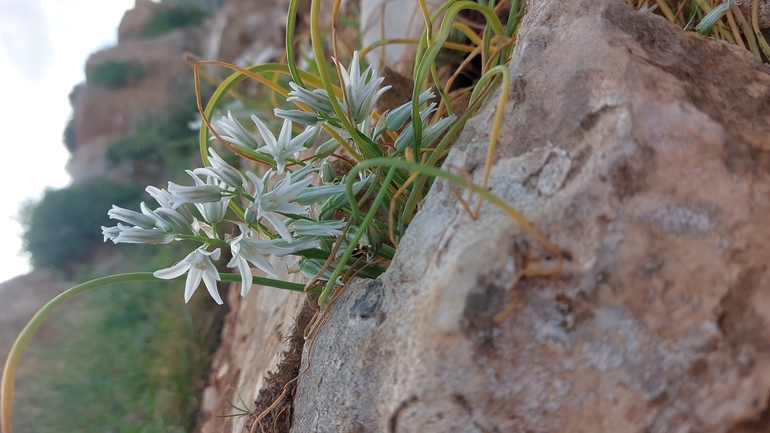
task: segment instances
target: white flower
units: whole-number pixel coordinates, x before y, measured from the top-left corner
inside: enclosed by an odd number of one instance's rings
[[[158,188],[153,186],[148,186],[145,191],[156,200],[161,207],[155,210],[155,213],[168,218],[175,227],[178,232],[189,230],[196,231],[192,226],[195,220],[193,216],[185,206],[180,206],[176,209],[172,209],[172,196],[167,190]]]
[[[423,125],[422,138],[420,145],[423,148],[432,146],[433,142],[448,128],[452,125],[456,119],[455,115],[444,117],[430,125],[426,125],[428,116],[436,110],[436,103],[432,103],[420,112],[421,121]],[[414,131],[414,121],[406,127],[395,141],[394,146],[399,153],[404,151],[408,147],[413,146],[415,142]]]
[[[132,225],[147,229],[155,227],[155,220],[150,216],[138,212],[113,205],[111,209],[107,213],[111,220],[112,219],[118,220]]]
[[[192,171],[198,175],[203,175],[214,178],[230,187],[234,189],[243,188],[245,181],[245,179],[239,171],[230,165],[215,152],[213,148],[209,148],[209,152],[210,156],[209,161],[211,165],[210,167],[198,168]]]
[[[359,52],[355,50],[349,71],[340,66],[341,77],[345,88],[346,101],[341,101],[343,107],[343,111],[349,112],[355,124],[360,124],[366,119],[378,100],[384,92],[391,88],[389,85],[378,90],[379,86],[385,77],[378,77],[370,65],[363,73],[360,73],[359,58]]]
[[[307,128],[304,132],[298,135],[292,139],[292,121],[287,119],[284,120],[282,128],[277,139],[257,115],[252,115],[251,117],[257,127],[260,134],[265,142],[265,146],[257,149],[257,152],[269,154],[276,162],[278,174],[283,173],[286,165],[286,160],[301,151],[306,149],[309,144],[314,140],[319,129],[312,126]]]
[[[313,112],[307,112],[302,110],[294,109],[286,109],[274,108],[274,115],[277,117],[290,120],[304,125],[315,125],[324,120],[315,113]]]
[[[295,82],[290,82],[289,85],[293,90],[289,92],[289,96],[286,100],[290,102],[296,101],[306,105],[321,115],[328,116],[333,110],[327,91],[324,89],[316,89],[311,91],[299,86]]]
[[[265,193],[265,180],[271,178],[272,174],[270,170],[261,180],[251,172],[247,172],[247,176],[255,186],[255,202],[249,206],[249,210],[256,211],[256,220],[263,218],[268,220],[281,237],[289,243],[292,239],[280,214],[287,214],[304,215],[308,212],[303,208],[297,205],[288,203],[295,199],[299,193],[312,183],[313,179],[309,176],[303,178],[294,183],[292,177],[293,173],[288,173],[284,178],[277,182],[271,191]]]
[[[219,222],[224,218],[228,204],[232,196],[222,196],[219,201],[214,201],[198,203],[194,203],[206,222],[210,224],[215,224]],[[227,184],[219,181],[214,177],[208,176],[205,183],[193,172],[188,170],[187,173],[194,179],[196,186],[201,187],[212,185],[221,188],[222,192],[231,192]]]
[[[342,235],[342,229],[347,225],[345,221],[330,220],[322,221],[316,221],[301,219],[290,223],[295,236],[306,237],[336,237]]]
[[[293,250],[290,248],[277,246],[275,240],[262,240],[254,238],[250,236],[251,231],[246,225],[240,224],[241,234],[232,240],[230,246],[231,246],[232,258],[227,266],[231,268],[238,267],[242,280],[241,296],[245,296],[250,291],[253,276],[249,262],[274,278],[278,278],[275,270],[266,259],[265,256],[271,254],[279,256],[290,254]]]
[[[171,205],[171,209],[176,209],[181,205],[187,203],[202,203],[219,202],[222,198],[222,194],[225,190],[217,185],[206,184],[201,181],[202,185],[190,186],[185,186],[179,185],[173,182],[169,182],[168,187],[168,191],[171,195],[170,201]]]
[[[166,244],[171,242],[175,239],[175,234],[162,231],[156,228],[130,227],[119,223],[114,227],[106,227],[102,226],[102,230],[104,237],[104,241],[111,240],[115,243],[131,243],[154,244]]]
[[[220,280],[220,276],[211,260],[219,260],[222,251],[218,248],[210,252],[204,246],[195,250],[174,266],[156,271],[153,275],[157,278],[164,279],[172,279],[181,276],[188,271],[185,287],[184,297],[186,304],[200,284],[202,279],[209,293],[216,302],[221,305],[223,302],[218,292],[216,282]]]
[[[223,117],[216,122],[216,130],[223,139],[235,145],[250,149],[255,149],[259,146],[256,140],[249,131],[244,128],[232,115],[232,114],[229,110],[227,117]],[[217,137],[211,137],[212,141]]]

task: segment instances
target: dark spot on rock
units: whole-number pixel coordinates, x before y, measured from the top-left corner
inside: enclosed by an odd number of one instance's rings
[[[742,422],[730,429],[727,433],[767,433],[770,429],[770,404],[760,413],[758,418]]]
[[[649,279],[658,274],[662,268],[664,264],[664,260],[660,255],[655,253],[651,253],[644,257],[641,263],[637,272],[639,276],[643,279]]]
[[[633,196],[647,189],[647,178],[650,171],[654,170],[655,164],[655,150],[648,146],[640,146],[633,155],[623,155],[616,159],[612,164],[609,170],[609,179],[620,201]]]
[[[708,364],[703,358],[699,358],[692,363],[689,369],[689,375],[697,379],[699,377],[703,375],[708,369]]]
[[[467,295],[460,326],[464,333],[471,341],[477,354],[484,356],[492,356],[496,351],[494,344],[492,331],[496,324],[494,320],[495,316],[508,306],[508,289],[486,282],[484,277],[480,277],[480,281],[475,286]]]
[[[607,112],[612,110],[613,107],[605,105],[598,110],[594,112],[589,113],[584,116],[580,122],[580,129],[585,132],[593,128],[601,117]]]
[[[737,349],[746,344],[753,346],[760,350],[770,350],[770,342],[767,338],[763,319],[757,313],[752,304],[753,293],[760,288],[759,284],[766,271],[766,267],[752,267],[744,271],[730,288],[728,293],[721,301],[722,312],[718,320],[718,326],[725,338],[732,347]]]
[[[391,415],[388,420],[388,431],[391,433],[395,433],[397,430],[399,420],[401,413],[408,407],[418,401],[418,396],[413,395],[408,398],[400,402],[399,406],[395,409]]]
[[[463,317],[466,327],[474,329],[485,328],[490,328],[493,324],[492,320],[496,314],[503,310],[506,290],[499,286],[481,283],[472,289],[466,298],[465,307],[463,311]]]
[[[582,148],[570,155],[571,162],[569,170],[565,178],[564,185],[566,185],[578,175],[592,154],[594,149],[590,146]]]
[[[364,294],[355,301],[354,304],[349,313],[349,318],[356,318],[367,319],[373,317],[378,310],[382,303],[383,295],[381,288],[382,286],[382,282],[378,280],[373,280],[367,283]]]
[[[516,76],[512,81],[510,85],[509,101],[516,105],[525,101],[526,99],[526,94],[527,80],[522,76]]]

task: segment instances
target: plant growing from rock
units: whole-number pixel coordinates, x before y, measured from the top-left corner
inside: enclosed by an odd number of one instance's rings
[[[455,194],[471,215],[478,215],[483,199],[492,202],[551,252],[558,264],[549,271],[560,269],[562,253],[503,200],[486,189],[503,113],[498,109],[494,115],[484,175],[480,185],[474,184],[468,173],[455,173],[438,167],[461,128],[498,86],[498,107],[505,106],[511,85],[506,63],[511,55],[518,25],[524,12],[524,2],[512,1],[505,24],[498,18],[499,7],[467,1],[448,2],[432,13],[421,3],[427,30],[416,43],[412,100],[387,112],[378,112],[377,101],[389,88],[372,68],[361,68],[360,57],[378,45],[353,53],[352,61],[343,63],[332,33],[331,57],[324,50],[325,43],[319,28],[321,1],[312,0],[310,30],[316,74],[298,68],[293,37],[299,0],[290,1],[287,28],[287,64],[266,64],[243,68],[225,65],[236,72],[220,84],[205,108],[198,100],[203,122],[199,139],[203,166],[187,171],[191,181],[186,186],[170,182],[166,188],[147,187],[155,203],[141,203],[141,212],[114,207],[108,213],[117,225],[103,228],[104,239],[119,243],[164,244],[183,241],[191,245],[188,254],[174,266],[154,272],[117,275],[86,282],[60,295],[44,307],[21,334],[10,355],[3,378],[2,428],[9,433],[13,376],[23,349],[35,330],[58,305],[81,292],[115,282],[160,279],[185,280],[184,301],[188,300],[202,283],[216,303],[223,303],[217,288],[217,281],[240,282],[243,296],[256,284],[317,294],[317,304],[323,307],[353,277],[375,278],[386,270],[404,233],[435,178],[443,179],[451,186],[471,190],[471,199]],[[290,108],[276,107],[273,114],[281,125],[280,130],[270,128],[274,121],[256,113],[242,119],[230,112],[215,114],[232,88],[246,78],[254,79],[286,98]],[[462,50],[481,60],[482,74],[474,87],[450,93],[456,75],[441,81],[435,62],[442,48]],[[295,256],[294,269],[310,278],[306,285],[279,280],[267,256]],[[729,18],[733,9],[721,8],[712,16],[704,5],[691,13],[706,21],[700,32],[716,31],[727,38],[717,13]],[[480,35],[454,19],[465,9],[483,16],[485,21]],[[226,162],[223,152],[230,152],[265,169],[243,171]],[[225,255],[229,251],[231,273],[220,273],[214,263]],[[461,32],[472,45],[459,45],[448,40],[453,32]],[[468,97],[467,110],[455,115],[457,97]],[[742,34],[756,44],[765,47],[755,31]],[[273,78],[278,74],[290,78],[286,86]],[[322,131],[330,137],[325,143],[315,144]],[[254,276],[252,268],[256,267],[272,278]],[[648,12],[647,3],[629,2]],[[197,66],[222,63],[199,61]],[[339,1],[333,7],[334,16],[339,8]]]

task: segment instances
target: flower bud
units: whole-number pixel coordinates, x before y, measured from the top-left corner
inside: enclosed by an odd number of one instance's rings
[[[320,173],[321,179],[326,183],[330,183],[334,181],[337,176],[336,171],[333,166],[328,160],[329,159],[324,159],[320,165],[321,172]]]

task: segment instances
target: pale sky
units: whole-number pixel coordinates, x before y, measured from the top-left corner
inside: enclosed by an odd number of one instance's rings
[[[62,133],[71,114],[68,95],[74,85],[84,80],[84,65],[90,53],[116,44],[118,24],[125,10],[133,8],[134,0],[0,0],[0,84],[3,91],[0,101],[0,129],[2,133],[3,164],[0,172],[0,233],[5,244],[0,250],[0,282],[29,271],[27,260],[21,253],[21,226],[16,222],[19,204],[30,198],[38,199],[46,187],[58,188],[67,185],[70,180],[64,168],[69,155],[62,143]]]

